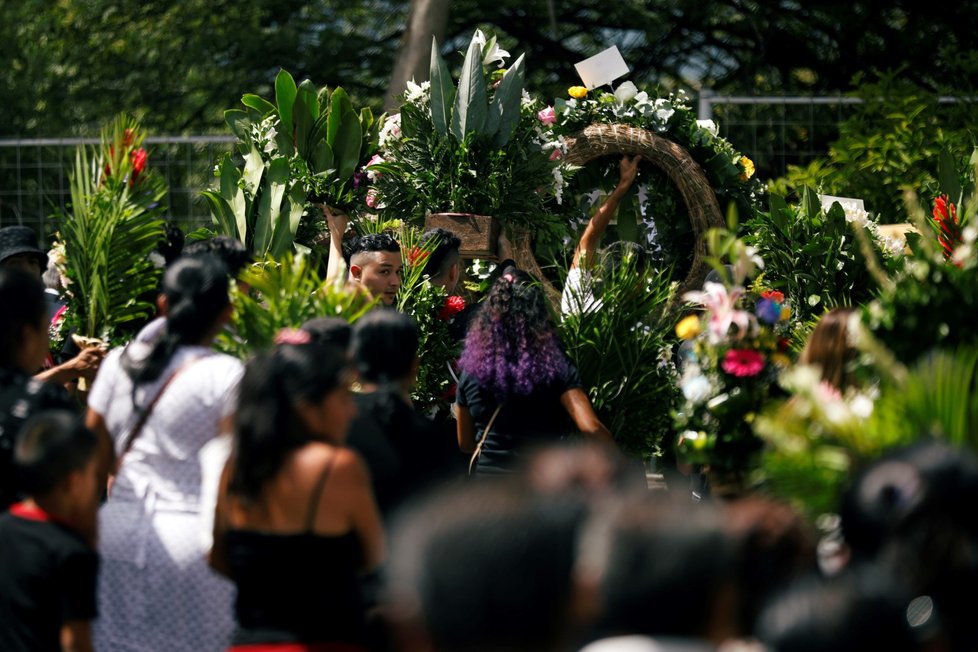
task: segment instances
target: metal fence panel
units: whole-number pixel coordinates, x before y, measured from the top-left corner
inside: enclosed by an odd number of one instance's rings
[[[69,178],[77,147],[98,144],[98,139],[20,139],[0,140],[0,225],[22,224],[33,227],[44,240],[57,228],[58,215],[63,213],[70,201]],[[148,137],[144,142],[149,154],[149,166],[164,177],[169,189],[167,200],[169,220],[177,224],[191,229],[210,223],[210,217],[200,193],[214,185],[213,169],[221,156],[232,151],[234,136],[212,136]]]

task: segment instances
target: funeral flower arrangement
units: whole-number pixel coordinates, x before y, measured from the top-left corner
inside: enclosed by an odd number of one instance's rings
[[[386,217],[407,218],[419,226],[427,214],[443,212],[471,213],[494,216],[507,223],[531,226],[536,230],[555,221],[546,209],[547,199],[560,188],[535,115],[543,107],[524,91],[524,59],[522,55],[507,69],[501,67],[510,54],[498,46],[495,38],[476,31],[467,49],[457,87],[434,43],[429,82],[418,84],[409,82],[398,114],[390,117],[380,135],[380,151],[366,169],[370,185],[366,199],[367,205]]]
[[[683,298],[690,304],[701,308],[702,312],[685,317],[676,326],[677,336],[685,341],[681,348],[682,375],[679,384],[684,399],[674,415],[674,425],[680,434],[677,453],[687,462],[708,465],[714,469],[742,470],[748,468],[762,444],[753,432],[752,422],[764,404],[782,369],[788,364],[787,343],[779,329],[790,314],[782,293],[743,285],[763,263],[753,250],[729,232],[710,231],[710,249],[718,259],[729,258],[731,267],[719,266],[723,282],[705,282],[703,291],[689,292]]]
[[[933,200],[930,215],[925,214],[913,194],[907,196],[908,211],[918,233],[908,235],[907,243],[914,253],[906,258],[905,265],[893,275],[880,274],[878,281],[881,287],[878,297],[863,308],[864,319],[871,330],[902,362],[910,363],[933,348],[952,348],[962,345],[978,344],[978,332],[974,327],[975,316],[978,312],[978,294],[974,290],[978,283],[978,226],[973,217],[978,211],[978,194],[975,190],[975,167],[978,163],[977,149],[962,180],[958,175],[944,175],[941,181],[941,194]]]
[[[639,90],[631,81],[625,81],[613,92],[576,86],[568,88],[568,99],[561,98],[539,113],[538,119],[548,125],[550,137],[545,147],[558,161],[567,151],[566,137],[594,124],[616,124],[645,129],[682,146],[702,168],[716,195],[721,211],[726,212],[732,203],[743,221],[757,212],[764,188],[755,175],[755,163],[718,134],[718,126],[711,120],[700,121],[688,104],[686,94],[681,90],[660,98],[655,91]],[[692,252],[694,238],[686,215],[687,209],[677,188],[658,167],[644,166],[632,190],[619,207],[617,231],[620,238],[642,243],[663,266],[674,265],[681,277],[692,259],[677,256],[674,252]],[[608,160],[582,169],[563,165],[563,174],[568,180],[567,201],[585,221],[601,199],[602,191],[609,192],[617,182],[617,161]]]

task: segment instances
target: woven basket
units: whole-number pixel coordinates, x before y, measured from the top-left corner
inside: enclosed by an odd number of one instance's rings
[[[620,154],[640,154],[644,160],[649,161],[663,170],[677,187],[687,207],[690,221],[695,238],[694,255],[690,271],[680,286],[677,298],[687,291],[699,290],[710,268],[705,259],[707,254],[706,233],[710,228],[726,226],[713,189],[699,165],[683,147],[650,131],[638,128],[615,124],[595,124],[565,138],[568,148],[565,160],[571,164],[581,166],[599,157]]]

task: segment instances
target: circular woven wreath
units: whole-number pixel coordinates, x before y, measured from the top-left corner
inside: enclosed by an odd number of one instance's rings
[[[569,89],[570,100],[556,100],[554,107],[542,110],[537,118],[549,128],[549,141],[545,147],[554,151],[568,173],[602,157],[617,154],[638,154],[661,170],[678,192],[684,206],[665,206],[665,211],[674,211],[669,219],[679,220],[684,208],[694,235],[692,258],[688,272],[681,284],[681,291],[699,289],[709,269],[705,259],[706,251],[705,234],[711,227],[725,227],[724,211],[733,203],[743,223],[758,210],[763,187],[755,177],[754,163],[717,134],[717,126],[711,121],[698,121],[681,91],[666,98],[655,98],[637,89],[631,82],[623,82],[614,93],[575,87]]]

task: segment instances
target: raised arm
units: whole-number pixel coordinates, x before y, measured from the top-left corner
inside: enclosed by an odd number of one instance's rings
[[[346,273],[346,265],[343,257],[342,244],[343,238],[349,222],[349,217],[343,212],[333,209],[325,204],[321,204],[322,210],[328,226],[330,237],[329,254],[327,268],[326,281],[333,281]]]
[[[620,202],[635,180],[641,160],[641,156],[637,154],[631,157],[624,155],[620,163],[620,177],[618,185],[606,199],[589,222],[582,235],[571,261],[571,269],[581,266],[589,267],[593,264],[596,251],[610,221],[615,214]]]

